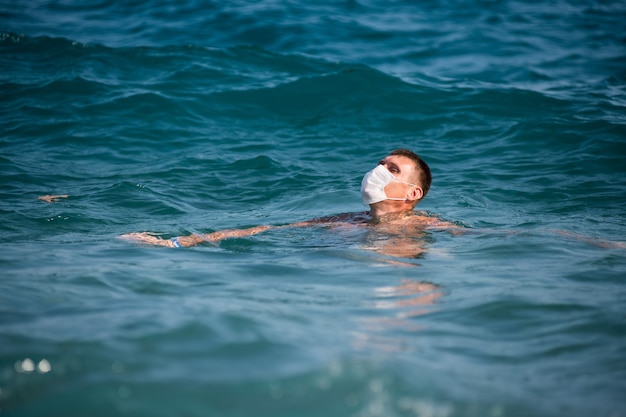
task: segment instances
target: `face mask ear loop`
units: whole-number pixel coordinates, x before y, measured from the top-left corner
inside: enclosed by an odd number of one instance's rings
[[[420,188],[417,184],[410,183],[399,180],[394,178],[392,181],[393,181],[401,183],[415,187]]]
[[[414,184],[399,180],[394,177],[392,180],[393,181],[408,185],[414,187],[419,188],[421,191],[422,189],[422,194],[423,196],[423,192],[422,188],[415,184]],[[403,201],[408,199],[402,198],[387,198],[387,200],[390,200]]]

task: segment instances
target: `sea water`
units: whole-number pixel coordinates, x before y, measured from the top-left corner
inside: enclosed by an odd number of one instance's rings
[[[626,196],[626,5],[617,1],[324,1],[311,4],[289,1],[32,1],[0,4],[0,414],[14,416],[622,416],[626,415],[626,252],[624,248]],[[264,224],[281,225],[327,215],[365,210],[359,195],[360,179],[390,150],[402,147],[416,151],[432,166],[434,186],[418,208],[464,227],[462,234],[434,230],[416,235],[390,236],[371,228],[282,228],[249,237],[179,249],[134,244],[117,238],[124,233],[147,231],[163,238]],[[397,240],[416,251],[392,252]],[[45,195],[68,195],[50,203],[37,199]]]

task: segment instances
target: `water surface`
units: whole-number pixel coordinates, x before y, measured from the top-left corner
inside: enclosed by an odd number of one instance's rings
[[[2,239],[0,293],[0,414],[15,416],[57,415],[244,416],[623,416],[626,384],[624,214],[626,207],[626,123],[624,7],[620,2],[429,1],[424,3],[327,2],[305,5],[288,2],[151,2],[36,2],[0,4],[0,203]],[[327,215],[364,210],[358,191],[362,175],[392,148],[411,147],[431,165],[435,182],[420,209],[467,227],[467,233],[457,235],[435,230],[407,238],[426,250],[418,256],[385,254],[396,238],[372,229],[319,227],[275,230],[254,236],[178,250],[130,244],[117,238],[123,232],[152,231],[164,237],[265,224],[285,224]],[[70,195],[51,204],[36,198],[49,193]]]

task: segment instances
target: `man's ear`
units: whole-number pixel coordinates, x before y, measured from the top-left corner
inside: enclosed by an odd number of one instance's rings
[[[412,201],[419,200],[424,196],[423,191],[421,187],[414,187],[409,191],[408,195],[408,199]]]

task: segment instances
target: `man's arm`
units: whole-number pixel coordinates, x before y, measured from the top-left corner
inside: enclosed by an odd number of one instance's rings
[[[224,239],[231,238],[235,238],[251,236],[272,229],[277,229],[297,227],[319,226],[326,224],[337,224],[346,223],[346,215],[341,215],[337,216],[332,216],[278,226],[266,225],[257,226],[244,229],[234,229],[218,231],[207,234],[193,234],[185,236],[179,236],[169,239],[163,239],[150,232],[140,232],[130,233],[119,236],[120,238],[138,243],[158,246],[171,247],[188,247],[195,246],[204,242],[218,242]]]
[[[193,234],[185,236],[180,236],[169,239],[163,239],[151,233],[147,232],[128,233],[120,236],[121,239],[129,240],[138,243],[148,244],[157,246],[172,247],[188,247],[197,245],[204,242],[218,242],[224,239],[230,238],[245,237],[254,235],[276,227],[276,226],[263,225],[244,229],[235,229],[219,231],[207,234]]]

